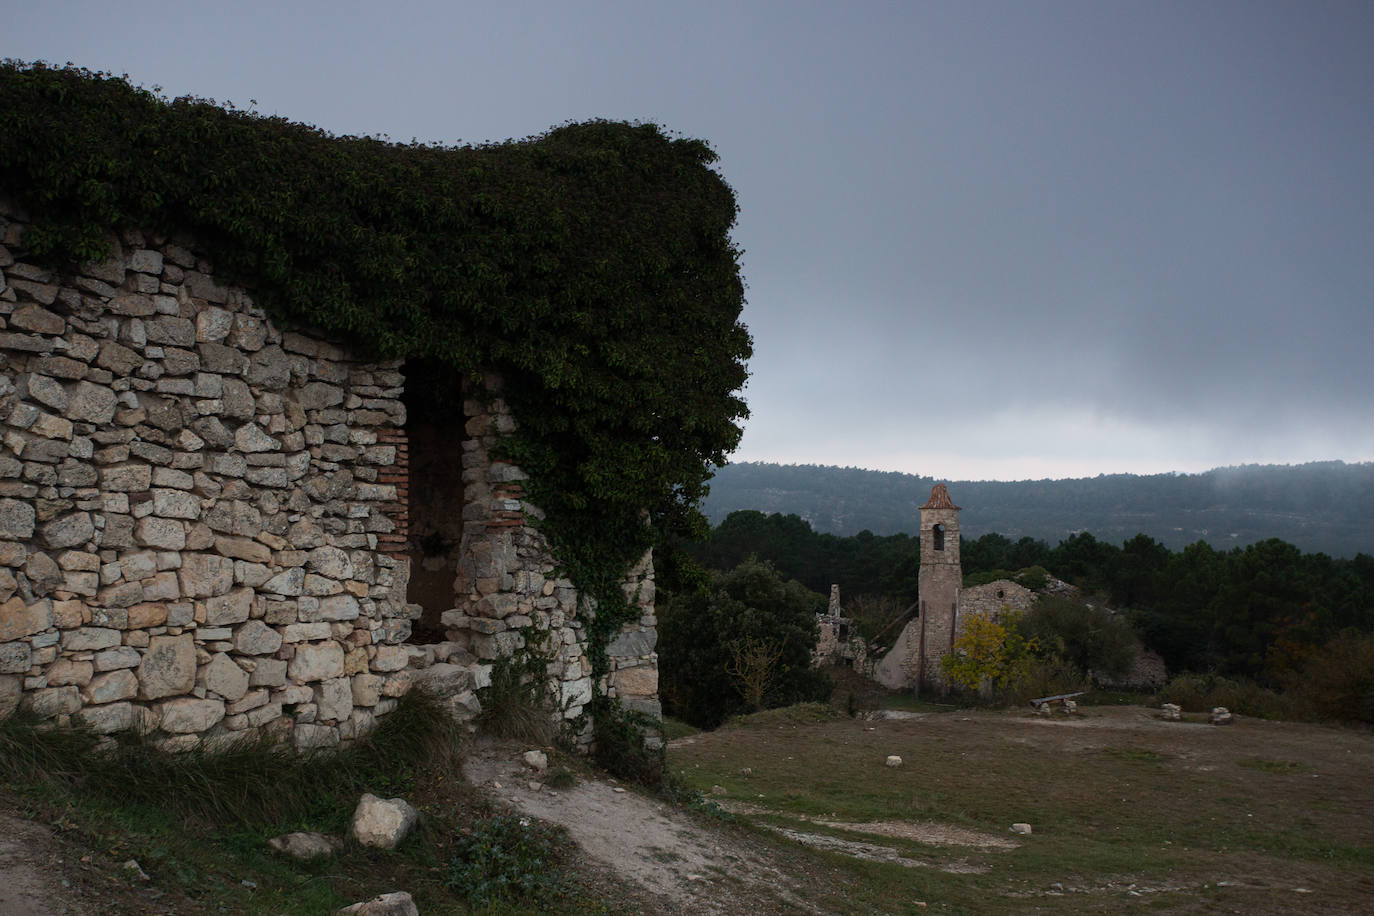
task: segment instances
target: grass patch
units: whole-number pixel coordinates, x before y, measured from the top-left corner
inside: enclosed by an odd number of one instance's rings
[[[809,850],[798,852],[818,877],[834,866],[847,875],[842,885],[808,888],[808,899],[839,912],[918,912],[901,901],[919,900],[966,913],[1193,911],[1202,899],[1214,910],[1271,913],[1299,911],[1361,912],[1367,905],[1367,888],[1374,883],[1374,849],[1365,826],[1374,814],[1374,787],[1364,774],[1374,751],[1374,734],[1290,723],[1242,723],[1229,729],[1164,728],[1148,708],[1101,706],[1087,719],[1050,723],[1015,712],[956,713],[905,720],[810,719],[784,728],[755,716],[670,751],[670,764],[683,791],[721,785],[729,799],[752,806],[736,817],[818,833],[833,833],[815,820],[947,825],[1005,839],[1012,822],[1029,822],[1035,831],[1012,850],[931,844],[916,838],[846,835],[927,860],[930,868],[908,868]],[[1266,895],[1257,888],[1317,888],[1322,900]],[[1247,769],[1294,774],[1285,780],[1255,778]],[[883,766],[888,754],[901,755],[901,768]],[[738,776],[745,765],[753,770],[747,781]]]
[[[323,913],[400,887],[412,893],[422,913],[462,913],[490,903],[500,911],[609,912],[622,890],[580,876],[563,840],[554,857],[542,859],[528,898],[520,879],[500,888],[453,882],[450,865],[471,840],[471,825],[499,814],[462,780],[460,731],[436,700],[412,690],[368,737],[342,749],[299,753],[268,740],[249,739],[212,752],[203,749],[172,755],[133,735],[112,743],[80,730],[45,728],[19,717],[0,721],[0,806],[49,826],[61,847],[65,877],[87,902],[99,900],[101,914],[232,912],[246,914]],[[297,829],[343,835],[363,791],[385,796],[404,796],[422,812],[421,827],[394,852],[347,845],[332,859],[303,864],[275,855],[266,844],[270,837]],[[132,857],[152,879],[146,883],[134,881],[119,865]]]
[[[663,740],[668,741],[699,734],[701,730],[683,721],[665,716],[662,721]]]

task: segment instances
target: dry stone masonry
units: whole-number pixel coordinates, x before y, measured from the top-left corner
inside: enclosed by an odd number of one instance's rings
[[[593,610],[562,577],[540,534],[526,523],[538,511],[523,500],[520,469],[490,459],[495,442],[515,425],[498,396],[474,399],[460,448],[425,456],[426,466],[461,468],[462,489],[426,504],[413,493],[402,365],[362,360],[347,347],[308,332],[279,330],[244,290],[217,283],[208,260],[187,241],[130,231],[111,241],[111,256],[68,277],[25,259],[23,213],[0,198],[0,717],[19,707],[54,721],[80,723],[102,733],[141,727],[174,749],[266,728],[301,746],[331,746],[365,733],[416,682],[450,695],[453,710],[470,718],[480,707],[475,693],[495,658],[523,648],[531,633],[552,648],[549,666],[563,714],[574,719],[592,697],[581,622]],[[652,564],[647,557],[627,584],[643,615],[613,646],[609,690],[657,712]],[[450,588],[408,596],[412,562],[425,558],[417,542],[437,528]],[[412,628],[425,615],[442,624],[448,635],[416,644]]]

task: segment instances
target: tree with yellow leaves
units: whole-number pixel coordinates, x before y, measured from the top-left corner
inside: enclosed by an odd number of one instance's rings
[[[942,670],[950,684],[989,694],[994,688],[1003,688],[1020,680],[1029,673],[1037,643],[1034,638],[1027,640],[1016,631],[1015,623],[1019,615],[1004,605],[998,618],[989,613],[974,613],[967,617],[953,646],[954,652],[942,659]]]

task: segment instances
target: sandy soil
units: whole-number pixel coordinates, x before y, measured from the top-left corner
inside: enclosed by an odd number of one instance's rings
[[[90,911],[78,908],[72,901],[61,877],[62,860],[50,830],[36,823],[0,813],[0,914],[7,916],[76,916]]]
[[[469,781],[524,813],[564,826],[588,855],[620,876],[662,899],[665,912],[704,914],[776,911],[780,905],[786,911],[819,912],[805,900],[805,877],[796,874],[754,839],[737,836],[724,829],[698,825],[687,813],[663,801],[645,797],[610,780],[581,778],[575,787],[553,791],[541,785],[538,774],[523,764],[520,756],[522,748],[505,743],[481,742],[473,749],[464,767]]]

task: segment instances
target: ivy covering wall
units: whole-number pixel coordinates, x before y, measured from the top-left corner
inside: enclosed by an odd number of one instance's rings
[[[30,257],[57,266],[101,258],[110,232],[129,227],[189,236],[213,254],[217,278],[253,289],[256,302],[284,326],[309,326],[345,336],[371,356],[413,360],[412,385],[423,384],[459,417],[458,382],[487,369],[499,372],[520,427],[508,455],[532,474],[530,498],[548,513],[543,528],[579,586],[611,604],[625,569],[659,533],[701,526],[695,507],[711,470],[738,443],[750,337],[739,319],[743,299],[738,250],[728,236],[738,212],[733,192],[711,166],[717,157],[703,141],[670,137],[656,125],[595,121],[561,126],[537,137],[476,146],[446,147],[345,136],[195,98],[168,99],[107,74],[9,61],[0,66],[0,190],[29,210],[34,223],[23,241]]]

